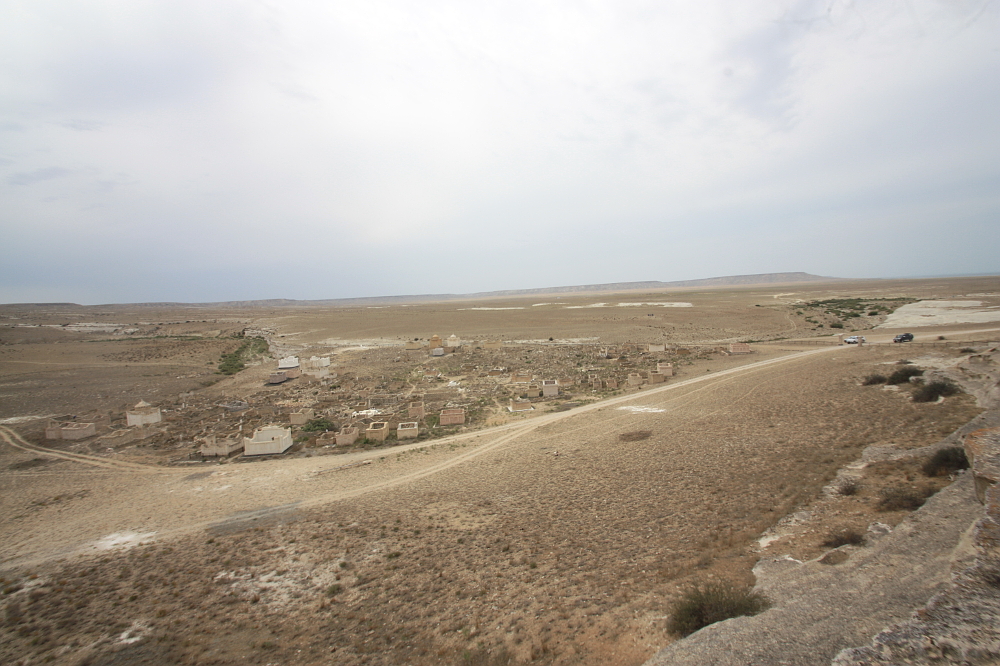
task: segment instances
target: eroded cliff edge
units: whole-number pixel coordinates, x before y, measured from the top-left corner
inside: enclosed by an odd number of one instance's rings
[[[988,410],[938,445],[964,445],[972,467],[887,534],[870,530],[866,548],[850,548],[850,558],[833,566],[826,557],[803,563],[789,558],[761,560],[755,568],[757,587],[773,602],[770,610],[753,617],[738,617],[705,628],[659,651],[646,666],[697,664],[804,666],[808,665],[865,666],[896,664],[1000,664],[1000,416],[1000,351],[992,350],[940,368],[934,373],[960,383]]]

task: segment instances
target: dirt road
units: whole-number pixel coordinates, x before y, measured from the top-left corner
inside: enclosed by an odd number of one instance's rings
[[[739,377],[772,371],[819,354],[829,354],[838,348],[825,348],[794,353],[586,405],[573,410],[549,414],[529,420],[376,452],[367,451],[339,456],[264,461],[193,469],[158,467],[54,450],[28,443],[9,428],[0,426],[0,435],[7,445],[55,461],[36,471],[25,471],[14,477],[3,495],[41,504],[50,498],[86,493],[61,509],[59,521],[3,520],[0,564],[6,566],[36,565],[54,558],[99,551],[109,535],[140,534],[163,539],[194,531],[340,501],[405,485],[466,463],[559,423],[563,432],[573,431],[573,422],[601,411],[606,419],[621,418],[611,411],[620,406],[645,404],[670,396],[693,400]],[[334,468],[373,458],[375,464],[338,470]],[[77,467],[89,466],[90,474]]]
[[[671,640],[664,627],[667,610],[678,589],[700,579],[748,579],[757,537],[780,518],[812,501],[834,473],[870,445],[913,447],[934,442],[969,419],[968,395],[938,404],[914,404],[903,392],[863,386],[859,380],[880,365],[900,360],[899,345],[821,347],[737,367],[713,366],[698,377],[565,411],[435,441],[346,455],[179,468],[110,469],[102,457],[67,459],[41,447],[2,446],[2,574],[40,589],[21,592],[23,621],[1,632],[0,661],[53,656],[55,666],[73,666],[91,654],[93,663],[117,663],[324,664],[366,665],[492,663],[523,663],[635,666]],[[861,503],[835,519],[868,522]],[[124,643],[133,630],[150,639]],[[812,548],[820,538],[815,533],[803,537]]]

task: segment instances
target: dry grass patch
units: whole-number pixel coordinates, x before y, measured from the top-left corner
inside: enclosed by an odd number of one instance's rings
[[[960,470],[968,469],[970,465],[964,449],[957,447],[946,447],[938,450],[922,467],[922,472],[929,477],[948,475]]]
[[[911,378],[922,376],[924,372],[922,369],[909,365],[905,365],[891,373],[886,381],[889,385],[897,385],[911,382]]]
[[[857,495],[861,489],[861,484],[859,479],[851,477],[842,480],[837,488],[837,491],[839,495],[847,497]]]
[[[829,534],[821,543],[821,546],[828,548],[836,548],[846,545],[853,545],[858,546],[864,544],[865,540],[865,534],[856,528],[845,528]]]
[[[879,511],[911,511],[920,508],[929,496],[936,491],[932,488],[915,489],[911,487],[901,486],[895,486],[880,489],[879,496],[876,506]]]
[[[648,439],[653,435],[652,431],[644,430],[636,431],[619,434],[619,440],[625,442],[631,442],[642,441]]]
[[[913,394],[912,398],[914,402],[923,403],[934,402],[943,397],[949,397],[959,394],[961,391],[959,387],[950,381],[934,381],[918,388]]]
[[[727,582],[719,582],[691,588],[674,604],[668,624],[668,629],[671,633],[683,637],[711,624],[738,616],[756,615],[769,607],[769,602],[762,594],[755,592],[749,587],[737,586]]]

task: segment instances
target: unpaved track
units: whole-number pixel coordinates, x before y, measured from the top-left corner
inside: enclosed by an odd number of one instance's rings
[[[114,460],[72,452],[60,451],[32,444],[8,427],[0,425],[0,437],[6,443],[15,448],[28,452],[55,458],[72,461],[109,469],[115,469],[139,473],[148,473],[153,472],[160,473],[174,471],[166,468],[123,461]]]
[[[54,476],[59,495],[87,490],[87,497],[61,515],[59,522],[38,521],[43,526],[32,531],[5,520],[0,533],[5,535],[0,556],[2,566],[34,566],[56,558],[95,552],[95,542],[111,533],[131,532],[154,533],[161,539],[210,528],[224,528],[294,510],[315,507],[405,485],[461,465],[535,433],[541,428],[586,414],[634,403],[668,409],[700,400],[736,378],[798,362],[818,354],[852,351],[843,347],[826,347],[793,353],[585,405],[575,409],[423,443],[395,447],[384,451],[362,452],[335,457],[319,457],[184,469],[151,466],[52,450],[25,442],[11,428],[0,428],[3,440],[15,448],[66,462],[101,468],[100,474]],[[601,424],[606,426],[634,416],[629,413],[609,412]],[[338,471],[336,467],[371,458],[392,464],[371,464]],[[699,415],[698,422],[710,417],[709,413]]]

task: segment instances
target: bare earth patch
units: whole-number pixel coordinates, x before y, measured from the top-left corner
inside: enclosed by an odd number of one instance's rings
[[[13,431],[43,445],[42,420],[10,421],[21,417],[120,409],[143,398],[169,406],[168,421],[186,428],[114,448],[88,441],[53,444],[53,450],[0,445],[0,663],[81,666],[85,664],[639,664],[675,639],[666,631],[671,602],[690,585],[718,582],[753,583],[752,566],[764,554],[819,558],[834,540],[865,536],[872,522],[895,525],[907,512],[879,506],[887,487],[926,496],[950,481],[921,474],[922,457],[906,457],[954,432],[980,411],[971,396],[957,395],[936,403],[912,403],[913,384],[862,386],[863,379],[911,355],[923,367],[948,370],[957,350],[892,345],[839,348],[802,303],[865,294],[866,298],[953,298],[976,292],[986,308],[996,305],[996,278],[794,286],[650,294],[568,296],[542,308],[522,299],[496,299],[462,311],[453,303],[409,307],[259,310],[254,313],[110,306],[82,320],[136,328],[145,339],[63,326],[84,316],[67,307],[44,309],[31,327],[9,306],[0,306],[0,416]],[[501,411],[510,396],[498,390],[468,410],[493,430],[438,430],[449,437],[400,447],[361,445],[336,454],[306,439],[290,457],[216,464],[191,460],[192,437],[228,420],[254,424],[312,404],[334,412],[360,409],[373,386],[390,386],[403,397],[440,392],[453,380],[462,387],[497,364],[523,371],[557,367],[578,382],[528,416]],[[214,369],[246,328],[268,331],[273,353],[329,354],[353,383],[265,387],[270,368],[260,364],[224,380]],[[589,373],[652,369],[646,344],[670,344],[678,372],[664,391],[649,386],[626,393],[584,385]],[[474,349],[442,360],[405,355],[403,342],[435,333],[473,340],[507,340],[501,350]],[[752,359],[720,352],[729,342],[801,337],[814,346],[756,344]],[[225,404],[248,396],[271,413],[229,413]],[[868,310],[844,325],[868,331],[887,317]],[[439,367],[448,377],[424,381],[422,370]],[[632,351],[597,356],[603,345]],[[595,301],[638,305],[593,308]],[[757,360],[774,360],[771,365],[739,369]]]
[[[205,532],[90,558],[7,572],[9,581],[37,580],[32,593],[16,592],[17,612],[3,627],[5,661],[52,656],[54,663],[74,663],[87,653],[130,661],[183,660],[212,663],[295,663],[391,664],[460,663],[478,653],[483,659],[500,655],[514,663],[638,664],[672,639],[666,632],[666,609],[679,590],[696,581],[728,580],[750,582],[758,534],[813,497],[868,444],[889,442],[908,447],[932,443],[976,410],[960,400],[917,406],[896,394],[861,386],[859,379],[884,358],[881,351],[849,352],[727,377],[633,401],[662,411],[599,410],[530,430],[501,448],[418,481],[311,509],[247,515]],[[254,481],[226,476],[215,483],[232,484],[241,506],[259,506],[271,478],[280,479],[281,463],[257,463]],[[393,474],[446,456],[442,451],[379,460],[373,467]],[[839,508],[845,528],[872,514],[867,480],[853,507]],[[100,474],[88,480],[96,496],[106,484],[122,485],[121,476]],[[797,541],[804,557],[826,535],[818,530]],[[885,479],[905,479],[906,469],[887,468]],[[41,516],[39,520],[66,520],[66,512]],[[131,644],[118,639],[125,633],[144,638]],[[208,477],[184,481],[193,488],[212,479]],[[633,433],[649,434],[638,448]],[[139,493],[120,501],[143,502]]]

